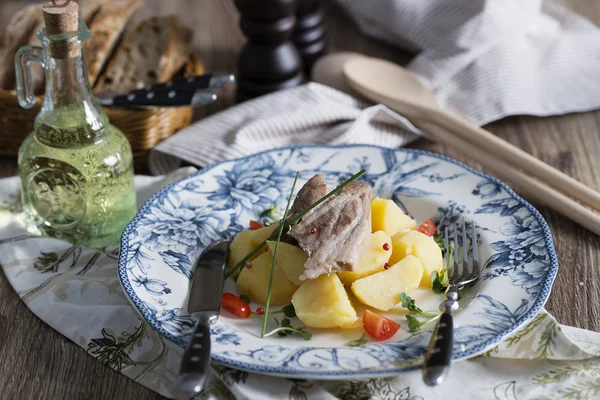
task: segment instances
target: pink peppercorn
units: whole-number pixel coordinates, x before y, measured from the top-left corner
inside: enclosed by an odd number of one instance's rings
[[[390,247],[389,243],[384,243],[383,246],[382,246],[385,251],[389,251]]]

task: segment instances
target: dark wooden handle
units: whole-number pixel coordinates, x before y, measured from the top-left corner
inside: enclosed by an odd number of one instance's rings
[[[186,394],[195,395],[201,391],[209,374],[211,354],[210,323],[210,316],[201,316],[196,326],[186,350],[183,356],[179,374],[179,385],[181,390]]]
[[[453,316],[448,312],[444,312],[441,316],[434,330],[425,358],[425,363],[423,371],[423,378],[425,383],[430,386],[436,385],[442,382],[449,368],[452,356],[453,340]]]

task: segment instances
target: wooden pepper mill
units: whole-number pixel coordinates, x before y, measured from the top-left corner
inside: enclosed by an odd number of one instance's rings
[[[322,9],[320,0],[297,0],[296,15],[296,23],[292,39],[299,51],[302,59],[305,73],[308,76],[316,59],[323,55],[326,49],[326,31],[324,23],[324,14]]]
[[[295,15],[296,0],[235,0],[235,4],[240,12],[240,27],[248,39],[238,58],[237,73],[237,91],[236,100],[241,101],[282,89],[296,86],[303,82],[302,61],[298,51],[295,46],[290,40],[296,20]]]

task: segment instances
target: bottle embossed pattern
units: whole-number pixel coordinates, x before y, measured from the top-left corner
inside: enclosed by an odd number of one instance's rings
[[[96,248],[116,243],[124,227],[136,213],[136,201],[133,183],[133,168],[131,148],[124,134],[111,124],[91,93],[81,46],[84,39],[91,34],[83,22],[79,21],[79,31],[70,34],[48,35],[42,30],[39,37],[43,47],[23,47],[16,56],[19,99],[23,107],[31,107],[36,100],[31,90],[31,78],[28,64],[32,61],[42,62],[46,75],[46,95],[40,112],[36,118],[33,131],[21,146],[18,159],[22,186],[22,196],[27,228],[30,232],[54,237]]]

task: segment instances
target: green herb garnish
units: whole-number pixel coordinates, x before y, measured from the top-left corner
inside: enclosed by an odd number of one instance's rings
[[[414,299],[413,299],[404,292],[403,291],[400,295],[400,299],[403,307],[412,312],[416,312],[419,313],[423,311],[420,308],[416,307]]]
[[[321,204],[329,198],[338,192],[344,187],[365,173],[366,169],[363,169],[339,185],[319,200],[306,208],[295,217],[289,221],[283,220],[282,227],[288,227],[296,223],[310,211]],[[236,264],[225,273],[225,279],[229,278],[245,265],[246,262],[266,245],[268,240],[273,240],[277,234],[277,229],[266,239],[251,251]]]
[[[242,294],[238,296],[239,298],[248,304],[250,304],[250,300],[248,296],[244,294]]]
[[[274,321],[279,327],[265,334],[261,337],[267,337],[276,334],[281,337],[285,337],[293,334],[300,337],[304,340],[311,340],[312,334],[303,327],[296,328],[291,325],[291,321],[287,318],[285,318],[280,322],[277,318],[273,317]]]
[[[421,321],[415,316],[411,315],[407,315],[406,317],[409,324],[409,332],[416,332],[420,331],[421,327],[439,319],[442,314],[443,313],[439,313],[439,314]]]
[[[437,229],[434,234],[433,237],[434,241],[437,243],[440,248],[442,252],[442,254],[444,254],[446,250],[445,248],[443,235],[441,231],[442,230]]]
[[[407,315],[406,317],[408,321],[409,325],[409,332],[417,332],[419,331],[421,327],[421,323],[417,317],[411,315]]]
[[[439,318],[440,313],[430,312],[426,312],[416,306],[414,299],[413,299],[405,293],[403,291],[400,295],[401,304],[403,308],[405,308],[414,315],[410,315],[410,314],[406,316],[409,326],[409,332],[416,332],[420,330],[421,326],[427,324],[436,319]],[[424,321],[419,320],[417,317],[418,316],[426,318]]]
[[[262,222],[266,227],[270,226],[275,223],[276,223],[280,220],[282,216],[280,212],[279,207],[275,204],[270,207],[262,212],[260,215],[261,218],[263,218]]]
[[[293,304],[289,304],[277,311],[270,312],[270,315],[281,314],[281,313],[290,318],[296,317],[296,313]]]
[[[261,333],[261,338],[265,338],[265,333],[269,311],[270,302],[272,290],[273,277],[274,275],[275,261],[277,256],[278,248],[280,243],[284,228],[285,223],[281,223],[277,232],[277,237],[274,248],[273,253],[273,260],[271,265],[269,279],[266,302],[265,307],[264,306],[265,311]],[[297,181],[299,176],[299,172],[297,172],[290,192],[282,220],[285,221],[287,217],[292,200],[293,195]],[[286,319],[285,320],[290,321]]]
[[[439,274],[438,271],[433,271],[431,275],[432,287],[433,292],[437,294],[445,293],[446,289],[445,282],[444,275],[445,277],[446,268],[444,268]]]
[[[401,304],[403,308],[406,308],[409,312],[425,317],[431,318],[437,316],[437,313],[431,312],[426,312],[416,306],[414,299],[413,299],[404,292],[403,291],[400,295]]]
[[[351,347],[358,347],[368,343],[368,338],[367,340],[366,336],[364,332],[359,339],[353,340],[348,342],[347,345]]]

